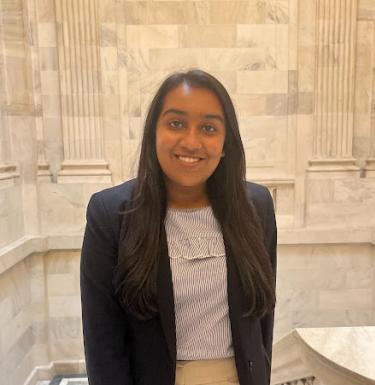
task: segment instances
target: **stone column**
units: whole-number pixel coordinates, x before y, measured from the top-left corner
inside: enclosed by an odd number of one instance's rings
[[[38,182],[50,182],[52,176],[49,164],[46,160],[45,151],[45,137],[43,116],[42,95],[42,86],[41,73],[38,31],[38,16],[36,0],[29,0],[24,3],[24,22],[26,26],[25,31],[25,38],[28,45],[29,61],[31,68],[32,97],[35,110],[35,124],[37,147],[37,154],[38,158],[37,163],[37,170]]]
[[[16,166],[12,161],[10,132],[8,118],[8,111],[13,101],[8,91],[10,86],[7,81],[9,73],[12,69],[11,65],[6,61],[7,53],[7,49],[6,40],[8,39],[12,32],[9,27],[10,23],[5,23],[6,17],[14,19],[17,9],[14,11],[15,6],[11,4],[5,4],[0,0],[0,186],[6,186],[14,184],[14,178],[19,176]]]
[[[111,183],[111,174],[104,158],[103,147],[103,130],[101,122],[101,116],[98,47],[96,7],[95,0],[56,0],[56,14],[58,30],[59,70],[63,135],[64,159],[58,178],[58,182],[76,182],[80,180],[85,181]]]
[[[375,178],[375,99],[374,101],[375,95],[375,71],[373,70],[372,92],[373,102],[372,100],[371,117],[371,126],[370,147],[369,156],[367,160],[366,159],[365,173],[366,177],[368,177]]]
[[[313,156],[310,162],[309,172],[332,172],[341,175],[348,175],[359,174],[359,169],[355,164],[355,160],[352,155],[354,100],[354,74],[355,68],[357,0],[316,0],[316,23],[315,84],[314,89],[315,97],[313,141]]]

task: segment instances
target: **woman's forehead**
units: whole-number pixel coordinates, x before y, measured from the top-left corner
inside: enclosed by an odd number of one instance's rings
[[[220,100],[214,92],[204,87],[195,87],[186,83],[182,83],[168,92],[165,97],[163,105],[163,111],[173,108],[182,110],[187,112],[191,111],[196,112],[201,112],[202,114],[219,113],[224,117],[223,109]]]

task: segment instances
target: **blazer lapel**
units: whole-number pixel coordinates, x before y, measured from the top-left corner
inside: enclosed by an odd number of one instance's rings
[[[159,263],[157,275],[157,299],[161,324],[168,348],[173,367],[176,363],[176,341],[175,318],[174,296],[173,289],[172,276],[169,259],[165,229],[163,225],[159,253]]]

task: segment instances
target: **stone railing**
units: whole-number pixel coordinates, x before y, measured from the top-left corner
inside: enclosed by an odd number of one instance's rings
[[[365,326],[363,327],[340,327],[295,329],[281,339],[274,345],[271,382],[272,385],[366,385],[375,384],[375,367],[373,362],[375,355],[375,326]]]
[[[317,385],[318,381],[317,380],[313,375],[312,377],[310,377],[294,380],[277,384],[275,385]]]

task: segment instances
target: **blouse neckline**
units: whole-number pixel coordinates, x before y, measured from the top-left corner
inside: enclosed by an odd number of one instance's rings
[[[171,207],[167,207],[167,211],[172,212],[178,213],[179,212],[183,213],[190,212],[196,212],[203,211],[211,209],[211,206],[203,206],[203,207],[185,208],[179,208]]]

